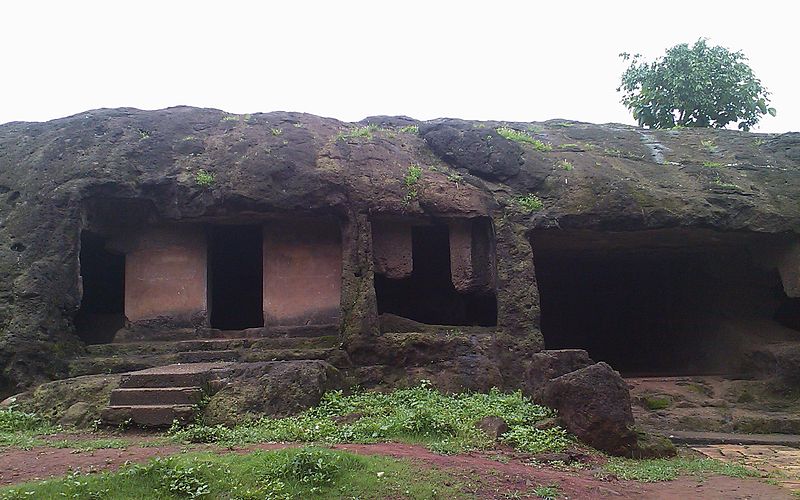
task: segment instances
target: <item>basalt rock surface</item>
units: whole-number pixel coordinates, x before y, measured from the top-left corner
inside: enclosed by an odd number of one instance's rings
[[[484,379],[512,389],[523,386],[529,356],[544,348],[539,326],[539,302],[528,231],[545,228],[621,231],[678,227],[798,235],[800,229],[800,134],[753,134],[722,130],[651,131],[616,124],[600,125],[562,121],[535,123],[475,122],[447,119],[422,122],[400,117],[372,117],[357,125],[300,113],[233,115],[218,110],[181,107],[162,110],[102,109],[44,123],[9,123],[0,125],[0,394],[8,395],[67,374],[69,360],[86,352],[75,333],[74,320],[81,298],[78,263],[80,231],[94,225],[221,220],[252,214],[334,215],[341,223],[344,247],[341,336],[345,348],[376,365],[397,362],[399,354],[364,350],[369,341],[380,336],[373,286],[369,218],[376,215],[426,218],[489,217],[494,225],[497,262],[498,325],[491,340],[424,340],[432,346],[452,345],[456,352],[437,360],[413,347],[403,355],[410,361],[427,357],[429,365],[400,368],[435,373],[434,363],[479,367]],[[497,132],[501,126],[515,129],[542,143],[509,141]],[[405,177],[411,166],[421,166],[422,174],[411,197]],[[542,210],[528,211],[517,202],[520,196],[536,195],[542,202]],[[212,183],[196,181],[201,170],[213,175]],[[466,344],[478,345],[476,352],[460,352]]]

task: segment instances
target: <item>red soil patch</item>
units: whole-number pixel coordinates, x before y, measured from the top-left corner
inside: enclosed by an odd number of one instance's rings
[[[682,477],[673,481],[648,484],[598,477],[599,464],[589,464],[582,470],[561,470],[551,467],[526,464],[525,456],[505,451],[486,452],[455,455],[437,455],[420,446],[406,444],[388,443],[367,445],[351,444],[334,446],[335,449],[370,455],[380,455],[408,459],[426,468],[434,467],[454,474],[467,490],[482,498],[507,498],[506,494],[511,492],[532,493],[533,488],[544,485],[556,485],[563,496],[573,499],[640,498],[674,499],[685,500],[689,498],[718,499],[793,499],[788,490],[752,479],[741,479],[713,476],[701,480],[691,477]],[[0,486],[62,476],[79,468],[82,472],[114,470],[129,462],[143,462],[154,457],[175,454],[187,448],[173,445],[144,447],[137,444],[124,449],[108,449],[80,452],[66,448],[38,447],[30,450],[8,449],[0,453]],[[290,446],[279,444],[264,444],[234,450],[242,453],[253,450],[276,449]],[[213,450],[219,452],[221,448],[211,445],[195,445],[188,448],[194,451]]]

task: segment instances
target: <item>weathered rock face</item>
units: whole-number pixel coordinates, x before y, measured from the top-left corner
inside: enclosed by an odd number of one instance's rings
[[[363,359],[378,358],[399,361],[365,347],[381,336],[374,282],[372,223],[378,219],[446,223],[448,219],[478,219],[491,222],[495,273],[476,276],[469,265],[459,267],[458,288],[486,287],[485,276],[493,276],[496,298],[496,325],[488,339],[470,340],[479,350],[455,353],[405,368],[435,373],[434,365],[481,366],[484,379],[511,388],[520,387],[525,377],[525,359],[544,347],[539,327],[539,299],[529,233],[549,228],[626,231],[679,227],[778,234],[795,239],[800,231],[800,142],[797,134],[770,135],[708,130],[650,131],[619,125],[594,125],[564,121],[530,124],[444,120],[418,122],[405,118],[370,118],[360,126],[298,113],[232,115],[216,110],[181,107],[151,112],[131,109],[97,110],[45,123],[0,124],[0,392],[10,394],[37,383],[66,375],[68,360],[85,349],[73,326],[82,298],[79,258],[81,232],[167,224],[263,221],[280,216],[331,217],[341,226],[341,309],[338,315],[343,344]],[[552,148],[507,140],[496,132],[501,125],[517,129]],[[397,254],[398,264],[386,259],[377,262],[399,278],[410,272],[402,253]],[[536,195],[544,207],[530,212],[517,203],[519,196]],[[779,264],[785,280],[797,275],[790,264]],[[410,167],[421,167],[419,179],[409,180]],[[158,327],[170,328],[169,321],[158,319]],[[458,333],[444,328],[438,331],[445,336]]]
[[[294,361],[254,363],[234,366],[227,374],[221,388],[212,395],[203,411],[202,417],[204,422],[211,425],[218,424],[235,425],[249,419],[256,419],[263,416],[287,416],[318,404],[326,391],[337,389],[342,387],[342,378],[337,369],[323,361]]]
[[[621,376],[605,363],[600,362],[566,374],[548,381],[542,390],[541,399],[544,404],[557,410],[567,430],[586,443],[600,450],[616,455],[631,456],[636,449],[637,435],[633,428],[634,424],[629,391],[627,386]]]

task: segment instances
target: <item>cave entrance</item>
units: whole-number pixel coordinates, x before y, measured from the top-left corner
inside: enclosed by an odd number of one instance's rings
[[[488,284],[490,250],[483,226],[475,230],[468,226],[466,247],[464,259],[474,268],[472,282],[482,282],[477,285],[464,285],[463,290],[457,290],[453,281],[451,250],[451,236],[453,228],[445,224],[421,225],[387,224],[374,226],[373,238],[388,229],[390,237],[381,244],[374,239],[376,256],[381,253],[394,254],[405,245],[410,232],[410,252],[406,252],[405,257],[409,264],[405,273],[396,273],[397,269],[382,269],[377,263],[374,283],[379,314],[389,313],[427,324],[463,326],[495,326],[497,315],[496,299],[492,282]],[[484,244],[475,244],[476,240]]]
[[[213,227],[210,232],[208,267],[210,323],[213,328],[224,330],[239,330],[263,326],[263,250],[263,233],[260,225],[227,225]]]
[[[82,291],[81,303],[75,319],[76,332],[83,341],[89,344],[110,343],[116,332],[125,325],[124,306],[125,256],[106,249],[108,239],[100,235],[87,231],[82,231],[79,260]]]
[[[700,230],[672,230],[613,233],[586,231],[538,230],[531,234],[541,306],[541,326],[547,348],[585,348],[594,360],[607,362],[627,376],[735,374],[740,367],[742,349],[764,339],[782,336],[796,321],[795,301],[785,297],[777,271],[759,261],[757,248],[770,247],[769,236],[752,233],[724,233]]]

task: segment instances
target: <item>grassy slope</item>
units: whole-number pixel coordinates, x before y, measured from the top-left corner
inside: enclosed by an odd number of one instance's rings
[[[0,490],[0,499],[30,498],[97,498],[110,499],[233,498],[237,499],[292,498],[465,498],[465,493],[459,489],[457,481],[443,472],[420,468],[407,461],[377,456],[364,456],[318,448],[304,448],[259,452],[244,455],[230,454],[193,453],[152,460],[146,464],[128,466],[117,472],[91,475],[72,475],[62,479],[21,485]]]

